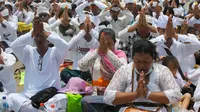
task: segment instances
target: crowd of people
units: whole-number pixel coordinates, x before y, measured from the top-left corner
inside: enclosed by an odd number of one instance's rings
[[[200,106],[200,34],[200,0],[59,0],[0,0],[0,79],[3,89],[1,92],[7,97],[10,111],[19,112],[37,112],[41,102],[48,111],[53,103],[56,107],[56,112],[61,112],[65,111],[72,112],[79,112],[78,108],[71,104],[72,96],[76,101],[75,95],[82,95],[81,100],[77,104],[83,112],[130,112],[134,110],[146,111],[169,112],[200,112]],[[25,66],[24,87],[23,92],[16,92],[16,82],[14,78],[14,65],[18,60]],[[67,66],[70,62],[71,68]],[[69,109],[76,108],[73,111]],[[67,71],[68,75],[64,76]],[[79,74],[76,77],[75,73]]]

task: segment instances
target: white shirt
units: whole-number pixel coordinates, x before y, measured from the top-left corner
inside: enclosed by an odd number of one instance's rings
[[[60,66],[64,61],[64,57],[66,56],[68,49],[68,44],[62,39],[54,33],[51,33],[47,39],[49,41],[55,45],[53,48],[49,48],[43,57],[41,61],[40,58],[40,56],[36,49],[36,47],[32,47],[29,43],[31,44],[33,40],[33,38],[31,36],[31,32],[21,36],[12,43],[11,48],[12,48],[14,53],[25,66],[26,67],[25,74],[24,88],[25,92],[34,91],[35,91],[35,93],[43,89],[50,87],[56,87],[58,90],[60,87],[59,68]],[[42,69],[40,72],[39,67],[39,59],[42,63]]]
[[[14,78],[14,65],[16,62],[16,57],[15,59],[14,55],[7,53],[2,50],[1,52],[2,52],[1,54],[3,57],[4,64],[0,64],[0,68],[3,70],[0,70],[0,81],[2,82],[4,90],[7,94],[16,92],[16,82]]]
[[[124,15],[126,16],[118,17],[117,21],[114,21],[110,15],[110,12],[108,11],[104,11],[104,10],[100,13],[99,17],[101,21],[109,21],[112,26],[112,28],[115,32],[117,39],[118,37],[118,32],[119,32],[125,28],[133,19],[133,17],[132,13],[128,10],[124,10],[119,12]]]
[[[182,57],[186,57],[192,54],[193,54],[200,49],[200,42],[195,40],[196,39],[192,39],[192,37],[190,41],[192,41],[193,44],[183,44],[177,41],[173,38],[172,39],[172,44],[170,48],[169,48],[165,45],[166,39],[165,41],[164,35],[160,35],[160,36],[150,40],[152,43],[156,44],[159,57],[160,56],[168,56],[168,55],[165,50],[164,48],[166,48],[170,50],[173,55],[174,56],[176,57],[179,62],[180,62]],[[178,35],[178,38],[188,39],[189,38],[185,35]]]
[[[15,24],[17,24],[10,21],[4,20],[3,21],[1,24],[0,22],[0,35],[2,40],[5,40],[9,42],[13,42],[17,37],[17,33],[16,28],[11,25]],[[6,26],[5,29],[2,25],[2,23]]]
[[[194,62],[194,58],[190,57],[192,55],[197,51],[200,49],[200,42],[196,39],[189,37],[185,35],[178,35],[178,40],[182,40],[184,42],[191,42],[191,44],[185,44],[181,43],[174,39],[173,39],[171,47],[169,49],[164,43],[166,42],[163,35],[160,36],[154,39],[150,40],[151,42],[155,43],[155,39],[157,43],[156,44],[159,57],[162,56],[168,56],[164,48],[166,48],[170,50],[174,57],[176,57],[183,72],[183,73],[187,72],[190,80],[193,84],[197,84],[196,83],[198,79],[196,74],[195,77],[190,77],[191,75],[189,75],[190,73],[191,74],[191,64],[195,63]],[[187,63],[188,61],[192,61],[191,62]],[[185,58],[186,56],[187,58],[187,59]],[[186,63],[188,64],[185,64]]]
[[[74,51],[76,52],[73,60],[74,61],[73,64],[73,69],[78,69],[78,61],[84,57],[87,52],[91,49],[94,49],[99,47],[98,36],[99,38],[98,32],[93,29],[90,31],[91,37],[92,35],[92,40],[89,42],[87,42],[84,38],[84,37],[86,33],[84,30],[82,30],[75,36],[70,40],[69,45],[69,49],[70,51]]]
[[[92,4],[92,2],[88,3],[88,1],[83,2],[82,4],[78,5],[76,9],[75,9],[77,14],[80,16],[85,16],[85,13],[83,12],[84,8],[91,5]],[[107,9],[107,6],[101,2],[100,1],[96,1],[96,0],[93,2],[93,4],[95,4],[99,9],[104,10],[106,7]],[[94,21],[93,19],[95,26],[98,26],[101,21],[99,17],[99,15],[94,16],[93,14],[93,17]]]
[[[150,81],[147,85],[148,90],[152,92],[164,92],[164,93],[169,100],[170,105],[171,104],[175,104],[179,102],[181,96],[180,89],[174,78],[172,74],[168,68],[162,65],[154,63],[153,66],[153,71],[150,75]],[[132,82],[132,64],[134,63],[130,63],[130,64],[122,66],[116,72],[107,88],[104,95],[104,100],[107,104],[112,105],[113,105],[112,103],[114,100],[117,92],[131,92]],[[156,103],[146,98],[137,98],[133,101],[136,102],[151,102]],[[137,76],[135,72],[134,75],[134,91],[136,91],[138,85],[137,80]],[[167,112],[167,110],[162,110],[162,109],[158,112]]]
[[[60,19],[56,20],[55,22],[50,25],[52,31],[54,31],[63,39],[67,42],[68,42],[74,37],[72,36],[62,36],[64,35],[60,32],[59,27],[60,24],[61,26],[61,22]],[[66,57],[66,58],[64,59],[73,61],[74,55],[75,57],[75,52],[73,51],[69,51],[69,52]],[[78,32],[74,32],[74,36],[76,33]],[[71,21],[70,24],[71,26]]]
[[[18,10],[17,10],[14,15],[16,15],[18,17],[18,21],[21,22],[26,22],[24,23],[29,24],[33,21],[34,17],[34,12],[30,11],[26,12],[28,11],[23,10],[23,12]]]

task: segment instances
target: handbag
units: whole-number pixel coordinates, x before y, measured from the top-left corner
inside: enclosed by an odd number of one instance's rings
[[[40,91],[30,98],[31,102],[31,105],[35,108],[39,109],[40,105],[40,103],[45,103],[46,102],[51,98],[58,93],[57,90],[58,92],[57,88],[53,87],[48,87],[50,88],[47,88],[43,90]]]
[[[156,111],[143,110],[138,108],[134,107],[134,102],[130,102],[132,103],[129,103],[129,107],[124,110],[124,112],[155,112],[159,110],[160,108],[159,106],[156,110]],[[134,88],[134,66],[133,64],[132,73],[132,83],[131,92],[133,92]],[[138,105],[142,106],[144,104],[151,105],[152,104],[157,105],[157,104],[145,102],[135,102],[136,105]]]

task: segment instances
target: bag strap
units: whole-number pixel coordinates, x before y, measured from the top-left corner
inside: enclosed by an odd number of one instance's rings
[[[181,68],[180,69],[180,65],[178,69],[178,70],[182,78],[182,79],[186,81],[186,79]],[[170,50],[166,48],[164,48],[166,52],[169,56],[173,56],[174,57]]]
[[[134,63],[132,66],[132,85],[131,92],[135,91],[134,90]]]

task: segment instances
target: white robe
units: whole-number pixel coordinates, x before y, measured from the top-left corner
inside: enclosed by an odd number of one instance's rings
[[[42,65],[42,69],[43,70],[39,71],[38,67],[39,56],[40,56],[36,49],[36,47],[32,47],[29,43],[32,43],[33,39],[31,36],[31,32],[28,33],[20,37],[15,41],[12,43],[11,48],[12,48],[14,53],[25,66],[26,68],[25,74],[24,92],[20,93],[14,93],[9,95],[10,105],[11,109],[17,112],[25,107],[26,103],[28,105],[27,108],[30,106],[31,109],[32,107],[29,98],[39,91],[49,87],[56,87],[58,90],[60,87],[60,83],[59,70],[60,64],[64,63],[64,57],[66,56],[68,49],[68,44],[62,39],[54,33],[51,33],[47,39],[48,41],[52,42],[55,46],[52,48],[48,48],[48,50],[43,57]],[[20,110],[20,107],[24,107],[22,108]]]

